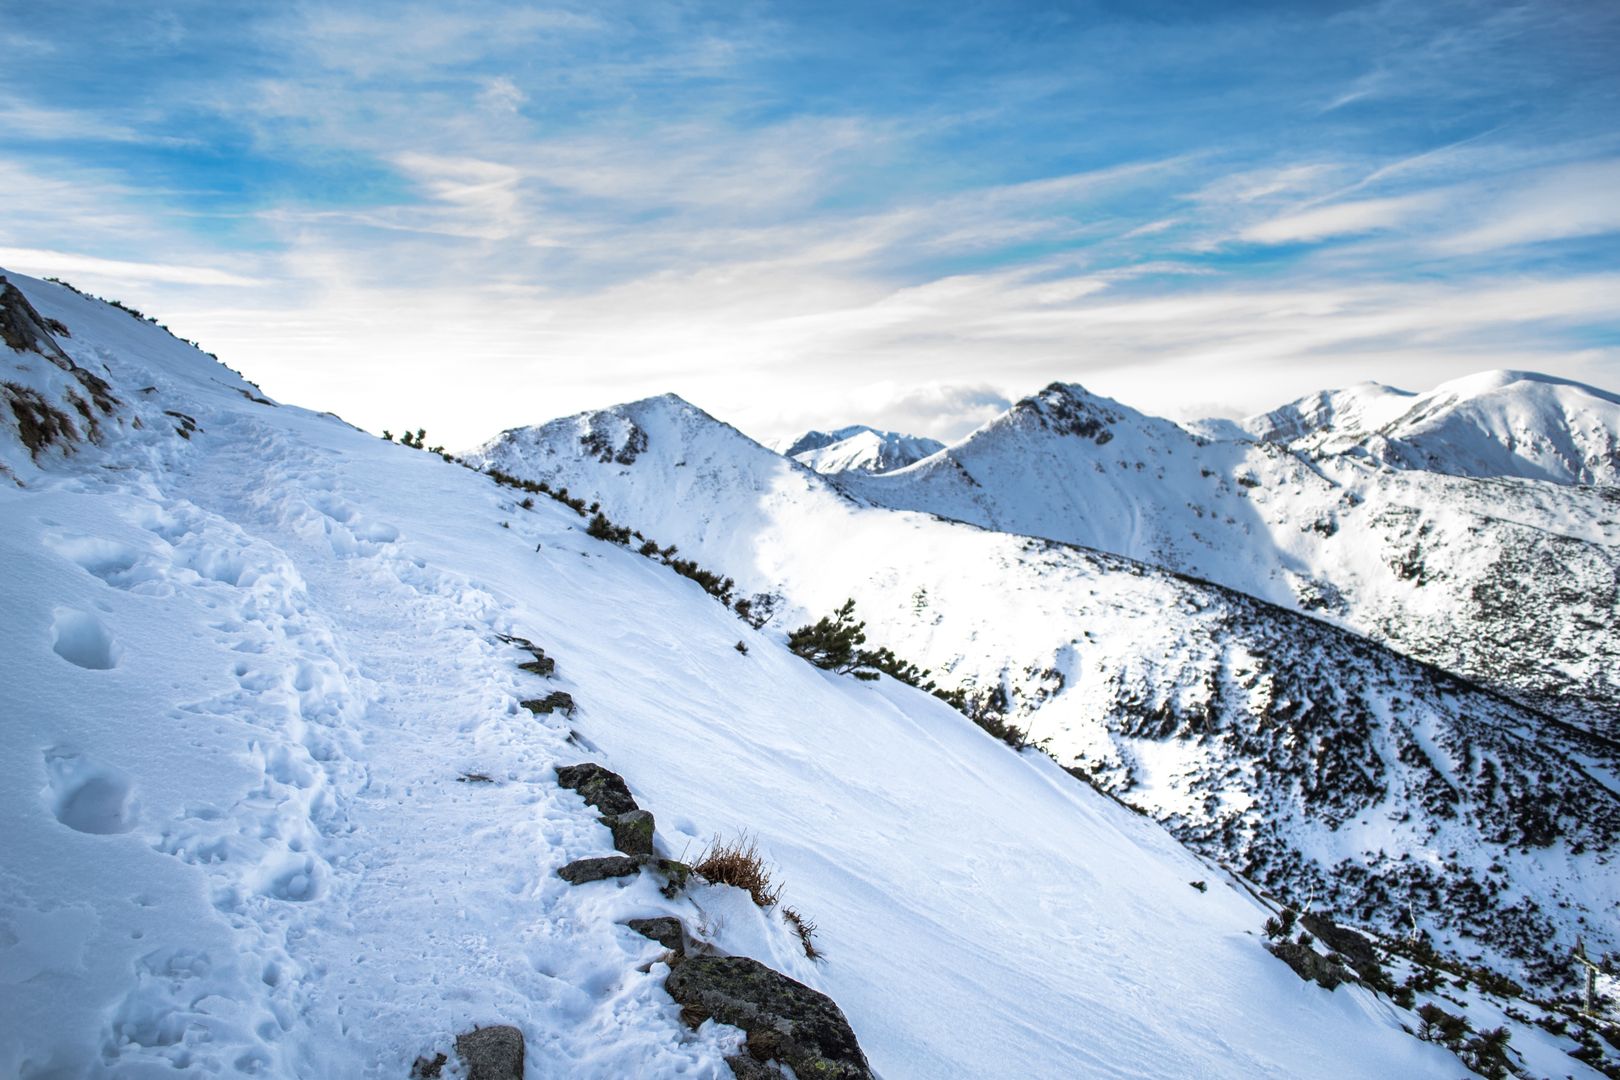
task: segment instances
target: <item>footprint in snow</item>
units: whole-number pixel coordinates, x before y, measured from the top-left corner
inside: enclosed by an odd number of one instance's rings
[[[82,833],[100,835],[124,833],[134,828],[139,818],[134,786],[123,773],[69,751],[54,749],[44,754],[48,785],[43,793],[53,814],[62,824]]]
[[[117,666],[123,650],[104,623],[92,613],[70,608],[57,608],[54,613],[52,626],[53,642],[52,646],[57,655],[79,667],[91,670],[108,670]]]

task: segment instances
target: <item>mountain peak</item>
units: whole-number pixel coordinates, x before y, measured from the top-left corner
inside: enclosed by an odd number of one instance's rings
[[[1319,455],[1350,453],[1394,467],[1474,477],[1514,477],[1568,484],[1620,484],[1620,396],[1576,381],[1535,372],[1496,368],[1451,380],[1420,394],[1371,383],[1314,394],[1243,422],[1245,430],[1260,440]]]
[[[818,472],[829,474],[845,472],[886,473],[907,467],[943,449],[945,444],[937,440],[855,424],[827,432],[812,430],[790,441],[780,450],[782,454]]]

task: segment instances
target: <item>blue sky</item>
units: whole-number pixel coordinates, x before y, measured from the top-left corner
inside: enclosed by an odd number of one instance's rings
[[[1369,378],[1417,389],[1487,367],[1529,367],[1620,388],[1620,7],[1612,3],[591,4],[0,3],[0,267],[64,278],[156,313],[286,399],[333,410],[369,428],[423,426],[452,446],[578,409],[672,389],[763,438],[856,420],[952,437],[1053,378],[1079,382],[1145,410],[1179,417],[1256,411],[1310,390]]]

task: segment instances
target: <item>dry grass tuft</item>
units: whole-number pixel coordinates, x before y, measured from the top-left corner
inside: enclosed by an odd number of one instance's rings
[[[772,887],[770,872],[760,856],[756,842],[745,831],[730,841],[724,841],[717,835],[691,869],[710,883],[730,885],[745,890],[757,905],[763,908],[775,905],[779,899],[780,886]]]
[[[821,954],[814,944],[813,938],[817,929],[815,922],[807,918],[791,906],[784,906],[781,911],[783,917],[795,931],[801,942],[805,955],[813,961],[820,959]]]

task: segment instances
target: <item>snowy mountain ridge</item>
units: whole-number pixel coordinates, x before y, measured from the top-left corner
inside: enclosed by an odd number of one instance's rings
[[[1321,392],[1243,422],[1253,437],[1321,457],[1338,454],[1359,454],[1385,465],[1479,478],[1495,477],[1543,480],[1566,485],[1620,485],[1620,396],[1581,383],[1532,372],[1496,369],[1445,383],[1422,395],[1370,383],[1343,390]]]
[[[833,996],[881,1076],[1455,1076],[1459,1058],[1402,1030],[1413,1014],[1355,984],[1330,991],[1304,983],[1259,944],[1268,906],[1147,822],[1031,754],[1014,754],[937,700],[886,678],[867,685],[816,670],[741,622],[693,584],[614,544],[591,539],[574,511],[545,498],[530,506],[476,473],[267,396],[158,327],[56,285],[11,276],[68,362],[104,381],[110,405],[92,434],[74,399],[100,410],[42,341],[0,350],[11,407],[0,412],[0,540],[8,716],[0,740],[15,781],[0,789],[8,852],[0,871],[0,979],[15,992],[0,1023],[0,1070],[17,1077],[203,1075],[399,1077],[476,1025],[513,1024],[526,1040],[529,1075],[726,1077],[742,1034],[712,1020],[691,1029],[666,991],[670,953],[622,924],[635,917],[677,916],[704,947],[757,959]],[[791,903],[818,922],[823,961],[808,960],[785,921],[735,889],[696,882],[669,898],[651,873],[573,886],[556,873],[568,861],[609,853],[613,839],[554,768],[587,759],[606,761],[657,816],[657,849],[674,857],[746,828],[768,854]],[[1596,1075],[1569,1055],[1575,1040],[1526,1025],[1514,1027],[1514,1058],[1538,1075]],[[557,665],[552,678],[519,670],[512,635],[542,643]],[[596,467],[616,470],[666,449],[657,431],[633,456],[622,441]],[[809,472],[773,455],[784,492],[805,484],[850,507]],[[554,689],[571,696],[573,715],[537,714],[523,702]],[[1511,1021],[1490,994],[1467,992],[1482,1025]],[[73,423],[38,441],[29,405]]]
[[[605,513],[735,579],[741,591],[783,597],[775,625],[789,627],[827,613],[852,594],[874,640],[997,707],[1065,766],[1168,824],[1183,839],[1289,896],[1316,896],[1361,924],[1386,931],[1412,917],[1452,946],[1502,966],[1547,974],[1585,926],[1605,922],[1620,900],[1609,859],[1616,806],[1614,745],[1343,632],[1232,591],[1118,557],[873,505],[850,496],[853,485],[811,474],[670,394],[505,433],[473,456],[474,462],[599,500]],[[1122,414],[1063,392],[1005,418],[1008,427],[1050,430],[1106,448]],[[907,472],[943,468],[941,455]],[[1538,824],[1533,805],[1552,810]]]
[[[1093,548],[1206,579],[1295,610],[1311,613],[1519,698],[1596,733],[1620,734],[1620,496],[1613,487],[1553,483],[1508,475],[1470,476],[1384,466],[1359,452],[1307,453],[1281,444],[1301,423],[1270,422],[1278,441],[1209,438],[1072,386],[1053,384],[939,454],[897,474],[838,476],[840,487],[875,505],[926,512],[990,528]],[[1333,406],[1352,416],[1389,407],[1386,393],[1364,389]],[[1563,383],[1512,379],[1502,393],[1516,387],[1556,394],[1582,393]],[[1405,414],[1442,418],[1457,415],[1437,405]],[[1300,406],[1286,416],[1326,415]],[[1604,431],[1620,431],[1620,412]]]

